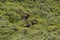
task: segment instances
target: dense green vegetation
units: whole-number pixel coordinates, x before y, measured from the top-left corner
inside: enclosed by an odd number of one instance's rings
[[[0,40],[60,40],[60,0],[0,0]]]

